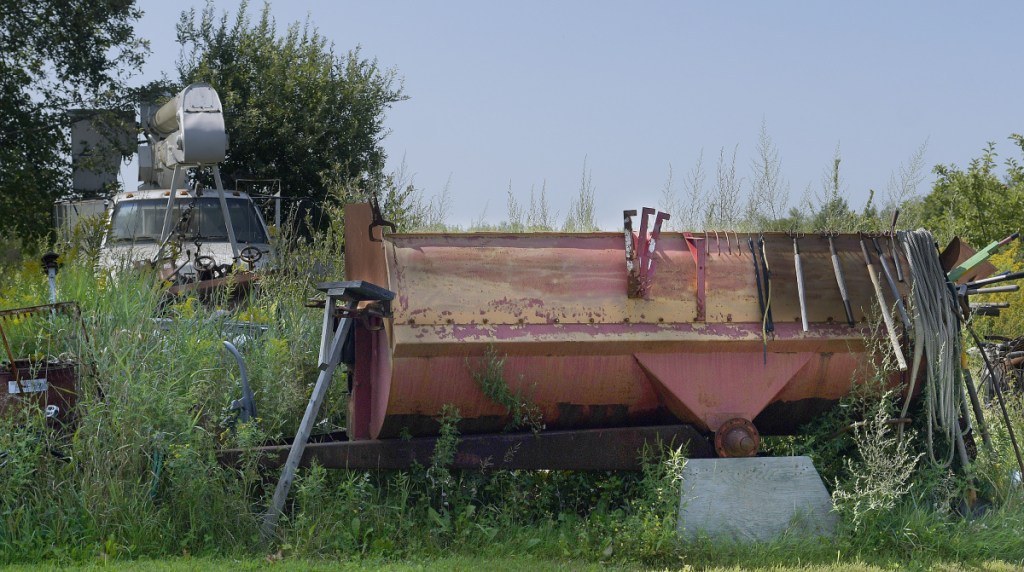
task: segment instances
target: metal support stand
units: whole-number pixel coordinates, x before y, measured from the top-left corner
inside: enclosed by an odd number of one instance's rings
[[[330,386],[332,376],[341,359],[342,349],[351,329],[352,315],[360,301],[378,301],[383,303],[385,316],[390,314],[390,302],[395,296],[393,292],[362,280],[322,284],[317,288],[327,293],[327,301],[325,305],[319,367],[320,372],[272,499],[261,528],[261,534],[264,541],[270,540],[275,534],[277,521],[282,511],[293,480],[321,406]],[[340,301],[346,312],[337,320],[336,312]]]
[[[234,261],[238,261],[240,248],[237,241],[229,211],[218,165],[214,165],[212,170],[214,175],[219,202],[228,237],[232,250],[232,254]]]

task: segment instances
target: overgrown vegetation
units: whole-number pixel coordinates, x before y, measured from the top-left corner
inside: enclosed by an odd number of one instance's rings
[[[383,174],[383,111],[404,97],[397,75],[354,51],[338,57],[310,23],[277,37],[267,9],[252,23],[243,5],[234,23],[215,17],[212,7],[181,19],[180,42],[196,49],[197,59],[181,62],[181,81],[213,80],[226,100],[233,142],[227,174],[279,177],[289,192],[312,194],[328,216],[304,215],[311,237],[284,228],[275,239],[279,263],[247,305],[234,306],[225,299],[169,301],[163,287],[148,273],[96,274],[93,265],[101,223],[83,228],[64,250],[59,299],[81,302],[86,335],[70,335],[78,325],[53,315],[3,324],[14,352],[38,361],[56,358],[82,361],[81,397],[74,426],[57,427],[29,409],[0,420],[0,563],[76,563],[144,558],[270,555],[270,560],[336,557],[388,563],[404,557],[428,562],[454,554],[554,560],[587,566],[625,565],[660,568],[850,562],[894,566],[983,562],[995,558],[1024,565],[1024,507],[1004,419],[987,408],[993,448],[978,447],[976,461],[956,472],[928,463],[919,437],[922,420],[901,430],[889,421],[900,416],[898,395],[882,389],[887,370],[884,357],[864,364],[868,382],[796,437],[766,440],[771,453],[810,455],[832,491],[841,523],[836,540],[792,536],[761,545],[682,543],[676,537],[680,481],[686,459],[681,450],[649,453],[640,472],[464,471],[451,468],[459,439],[459,411],[449,405],[436,413],[441,430],[431,464],[402,471],[328,471],[318,465],[300,471],[276,541],[270,547],[259,538],[259,523],[276,478],[249,452],[232,468],[218,464],[217,450],[264,445],[294,434],[314,381],[320,316],[304,306],[317,281],[342,279],[343,225],[340,204],[379,193],[385,216],[405,229],[447,230],[448,190],[428,202],[403,173]],[[885,229],[896,207],[904,209],[901,227],[924,221],[943,239],[956,232],[979,244],[1016,230],[1024,170],[1010,159],[1005,177],[998,174],[992,145],[963,172],[953,165],[935,167],[939,178],[928,197],[916,197],[923,170],[923,145],[893,175],[880,206],[873,195],[860,211],[850,208],[838,146],[817,188],[808,186],[794,208],[778,152],[764,124],[747,174],[737,164],[738,149],[720,149],[713,174],[699,161],[684,177],[681,196],[670,167],[660,206],[672,213],[673,229],[852,231]],[[531,188],[528,202],[507,189],[506,220],[493,226],[478,220],[475,230],[523,231],[595,231],[594,183],[585,161],[576,195],[564,216],[551,209],[547,187]],[[44,244],[10,238],[0,253],[0,307],[30,306],[46,301],[45,277],[35,259]],[[511,430],[543,431],[543,420],[526,381],[504,379],[504,358],[491,349],[474,366],[482,393],[508,410]],[[228,404],[239,395],[238,372],[220,342],[232,337],[245,354],[259,412],[258,421],[241,424]],[[346,387],[336,382],[321,412],[320,433],[346,426]],[[99,30],[122,46],[135,41],[124,27],[137,13],[128,1]],[[1015,335],[1024,331],[1017,294],[1014,307],[990,328]],[[1011,424],[1022,427],[1024,404],[1019,390],[1010,396]],[[102,70],[134,67],[138,61],[114,51]],[[1024,261],[1015,246],[995,262],[1003,268],[1019,268]],[[295,85],[307,107],[299,111],[280,95],[293,92],[273,83]],[[289,155],[310,147],[332,148],[337,153],[317,159]],[[236,319],[265,327],[258,336],[231,330]],[[55,137],[45,120],[38,127],[51,147]],[[318,132],[294,127],[314,122],[330,129]],[[46,67],[40,60],[27,68],[33,73]],[[247,71],[260,74],[260,92]]]
[[[95,276],[86,249],[68,257],[59,276],[60,298],[82,302],[89,343],[63,347],[64,336],[36,336],[27,328],[13,340],[20,351],[79,356],[95,365],[96,376],[85,376],[77,430],[54,433],[37,414],[5,419],[0,434],[0,480],[0,562],[78,562],[177,555],[215,556],[268,553],[258,536],[258,524],[276,475],[260,470],[254,454],[230,469],[216,463],[218,448],[255,446],[294,433],[314,380],[320,315],[303,306],[315,282],[339,277],[340,230],[327,229],[316,241],[281,236],[282,270],[264,278],[264,286],[251,303],[214,318],[194,299],[167,304],[161,287],[148,275]],[[838,539],[832,542],[790,536],[766,545],[681,544],[676,538],[679,480],[685,460],[679,451],[648,460],[640,473],[579,473],[555,471],[463,471],[450,468],[458,438],[458,412],[451,408],[437,412],[443,433],[431,465],[402,471],[328,471],[317,466],[300,472],[281,527],[281,541],[268,551],[276,558],[432,559],[451,554],[527,555],[539,559],[660,567],[817,562],[895,563],[1024,559],[1024,543],[1017,533],[1024,517],[1003,427],[995,414],[990,419],[997,450],[982,453],[964,477],[915,461],[919,444],[912,429],[898,442],[887,420],[894,415],[894,397],[867,386],[798,437],[771,442],[776,452],[811,455],[834,492],[843,519]],[[220,345],[229,319],[256,320],[268,331],[242,342],[259,410],[258,423],[238,424],[227,406],[239,393],[236,368]],[[492,351],[475,365],[481,387],[527,429],[540,421],[522,384],[504,379],[503,357]],[[4,307],[43,302],[46,281],[38,264],[30,260],[2,267]],[[328,400],[320,430],[345,426],[344,384],[338,383]],[[958,515],[958,501],[973,486],[988,511],[968,519]]]

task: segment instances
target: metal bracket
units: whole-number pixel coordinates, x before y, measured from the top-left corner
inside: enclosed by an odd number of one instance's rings
[[[372,214],[372,220],[368,228],[368,234],[370,242],[383,242],[382,238],[377,240],[374,236],[374,228],[379,227],[386,227],[390,228],[392,232],[397,232],[397,228],[395,224],[384,219],[380,209],[378,200],[376,195],[371,195],[370,203]]]
[[[705,247],[708,240],[695,237],[687,231],[684,235],[687,245],[696,267],[696,321],[706,321],[706,274],[705,270],[706,266],[707,252],[706,248],[702,248],[698,241],[705,240]]]
[[[643,207],[641,217],[640,230],[635,242],[635,249],[632,228],[632,217],[636,215],[636,210],[624,210],[624,238],[626,254],[627,282],[627,294],[629,298],[648,298],[656,266],[654,256],[663,223],[670,219],[670,215],[648,207]],[[648,235],[648,228],[650,217],[656,214],[652,231]]]

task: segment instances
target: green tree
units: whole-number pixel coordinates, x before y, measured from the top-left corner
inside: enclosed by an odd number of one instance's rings
[[[232,23],[226,12],[217,19],[211,2],[197,15],[195,9],[182,13],[177,30],[183,56],[177,64],[182,85],[205,80],[217,89],[222,100],[230,144],[227,158],[221,167],[227,187],[240,178],[280,179],[283,196],[307,197],[320,205],[331,196],[343,201],[368,192],[409,198],[413,190],[388,189],[395,181],[384,174],[386,155],[380,143],[388,131],[384,127],[385,110],[405,98],[396,70],[380,68],[376,60],[363,58],[358,48],[337,56],[333,47],[308,19],[302,26],[293,22],[281,36],[266,4],[255,23],[247,15],[247,3],[243,1]]]
[[[134,22],[142,15],[134,0],[0,0],[0,116],[4,117],[0,131],[0,218],[6,221],[6,228],[24,237],[40,236],[49,231],[52,202],[70,191],[70,172],[67,109],[78,108],[131,109],[134,96],[124,83],[140,66],[148,50],[146,43],[134,36]]]
[[[979,158],[972,159],[967,169],[963,170],[954,165],[937,165],[933,170],[938,176],[931,193],[925,197],[921,205],[921,216],[926,227],[932,230],[941,241],[945,241],[957,235],[976,247],[980,247],[1018,231],[1021,226],[1021,214],[1024,210],[1024,169],[1013,157],[1004,162],[1006,171],[1001,178],[997,171],[997,155],[994,143],[989,142]],[[1009,138],[1024,152],[1024,136],[1014,134]]]

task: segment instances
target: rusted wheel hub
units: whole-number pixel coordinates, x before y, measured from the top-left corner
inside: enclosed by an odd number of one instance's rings
[[[759,449],[760,439],[758,431],[750,421],[740,418],[734,418],[724,422],[715,434],[715,448],[718,455],[723,458],[734,457],[750,457],[755,455]]]

